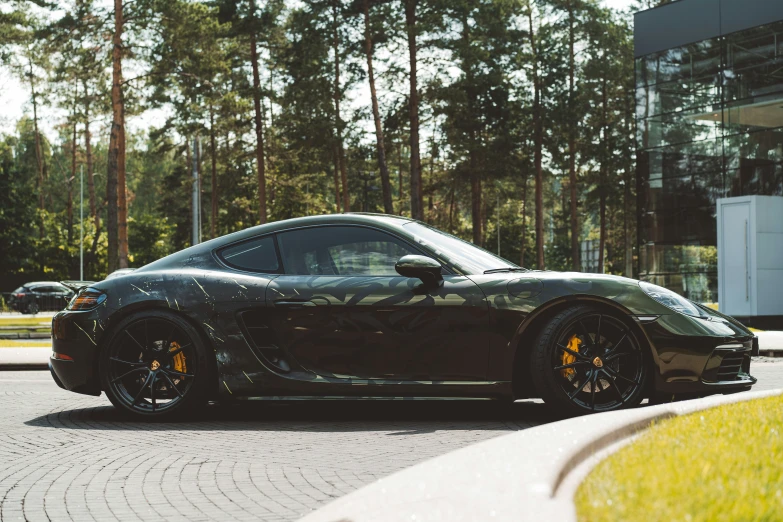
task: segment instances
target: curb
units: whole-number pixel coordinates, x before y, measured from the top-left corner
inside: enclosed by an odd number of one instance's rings
[[[19,371],[42,370],[48,370],[49,358],[52,350],[51,346],[45,346],[43,347],[34,347],[4,348],[0,349],[0,371]]]
[[[48,364],[34,363],[5,364],[0,363],[0,371],[35,371],[48,370]]]
[[[389,522],[401,520],[459,522],[491,520],[538,521],[543,520],[576,521],[573,496],[581,481],[594,465],[646,429],[653,421],[688,414],[722,405],[783,394],[783,389],[765,391],[713,396],[702,399],[590,415],[564,420],[484,441],[423,462],[379,480],[334,501],[302,518],[300,522],[335,522],[345,520],[353,522]]]

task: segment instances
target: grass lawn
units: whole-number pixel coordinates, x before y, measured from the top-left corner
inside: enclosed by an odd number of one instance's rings
[[[0,348],[24,348],[28,347],[39,348],[47,348],[51,349],[51,341],[47,340],[42,340],[45,342],[40,342],[37,340],[33,340],[23,339],[19,340],[9,339],[11,340],[4,339],[0,339]]]
[[[591,472],[578,489],[575,500],[579,522],[620,521],[630,522],[677,521],[783,521],[783,395],[749,402],[728,405],[655,424],[637,440],[602,462]]]
[[[0,326],[44,326],[42,325],[50,326],[52,321],[52,317],[35,317],[9,316],[4,317],[0,317]]]

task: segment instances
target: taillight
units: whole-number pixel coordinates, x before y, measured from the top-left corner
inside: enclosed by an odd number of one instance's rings
[[[69,303],[66,308],[67,310],[76,311],[88,310],[96,307],[105,301],[107,295],[96,289],[90,288],[86,288],[79,291]]]
[[[56,352],[52,352],[52,354],[51,358],[57,360],[73,361],[73,358],[67,355],[60,353]]]
[[[21,293],[17,293],[13,295],[17,298],[21,298],[24,297],[25,294]]]

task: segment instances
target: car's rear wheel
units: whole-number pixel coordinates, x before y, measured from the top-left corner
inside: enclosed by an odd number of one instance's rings
[[[204,342],[194,327],[177,315],[161,311],[138,313],[125,319],[118,326],[100,357],[100,375],[102,387],[110,400],[117,408],[145,418],[173,418],[205,404],[211,378]]]
[[[28,306],[27,309],[27,313],[33,315],[35,315],[39,313],[40,309],[38,304],[36,301],[32,301]]]
[[[549,321],[538,336],[532,351],[532,375],[534,384],[542,399],[567,414],[575,414],[616,410],[638,405],[642,400],[649,373],[647,358],[631,326],[619,316],[597,308],[579,305],[568,309],[558,314]]]

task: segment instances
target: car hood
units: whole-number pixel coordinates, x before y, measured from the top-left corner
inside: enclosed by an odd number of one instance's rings
[[[654,300],[641,289],[638,280],[609,274],[545,271],[529,271],[486,274],[478,276],[471,275],[470,278],[484,289],[487,296],[509,295],[517,301],[535,301],[538,306],[552,300],[577,296],[610,300],[618,304],[635,316],[661,316],[665,315],[682,317],[684,321],[709,322],[704,327],[714,335],[721,329],[725,335],[753,335],[746,327],[734,319],[704,306],[699,306],[706,313],[706,318],[697,318],[680,314]]]

